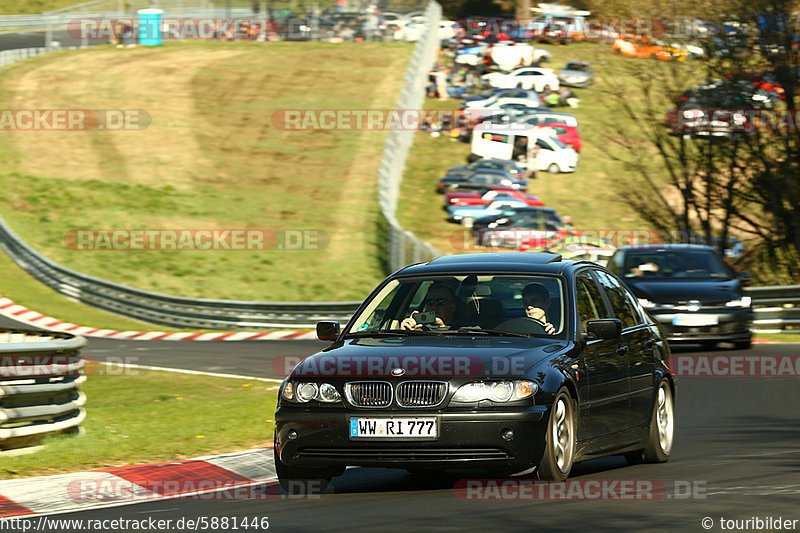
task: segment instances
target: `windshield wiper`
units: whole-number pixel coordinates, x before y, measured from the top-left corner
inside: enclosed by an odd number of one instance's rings
[[[370,330],[358,332],[351,332],[345,335],[345,338],[372,337],[401,337],[417,335],[425,335],[437,332],[434,331],[417,329],[418,330],[410,330],[392,329],[390,330]]]
[[[458,329],[458,333],[467,333],[491,336],[508,336],[529,338],[532,336],[529,334],[519,333],[515,332],[511,332],[503,330],[485,329],[476,329],[468,327],[463,327]]]

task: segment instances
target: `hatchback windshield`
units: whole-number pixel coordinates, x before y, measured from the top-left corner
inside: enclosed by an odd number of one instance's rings
[[[415,277],[391,280],[370,300],[354,322],[349,335],[366,336],[380,334],[448,334],[521,335],[565,339],[567,329],[562,280],[556,276],[536,275],[471,275]]]
[[[684,279],[688,278],[717,279],[727,279],[733,277],[732,271],[713,253],[705,250],[650,250],[646,251],[628,251],[624,256],[621,275],[628,278]]]

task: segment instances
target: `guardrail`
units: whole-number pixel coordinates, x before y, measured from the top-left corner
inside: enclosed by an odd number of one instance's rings
[[[86,343],[85,338],[66,333],[16,329],[0,329],[0,450],[24,447],[34,443],[46,435],[61,432],[77,432],[86,415],[84,408],[87,396],[78,389],[87,379],[81,372],[85,365],[78,352]]]
[[[346,322],[361,302],[263,302],[184,298],[137,289],[94,277],[65,268],[39,254],[15,235],[0,217],[0,247],[21,267],[40,281],[62,294],[92,306],[118,314],[156,324],[189,329],[224,329],[292,327],[301,328],[313,328],[318,320],[334,320]]]
[[[754,331],[761,333],[800,333],[800,285],[786,286],[751,287],[744,290],[752,298],[755,317],[753,324]]]
[[[43,47],[35,47],[33,48],[29,48],[15,49],[0,51],[0,66],[3,66],[14,63],[21,60],[47,53],[47,48]]]

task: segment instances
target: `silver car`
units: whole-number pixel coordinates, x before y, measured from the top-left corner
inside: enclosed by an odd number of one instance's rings
[[[593,80],[593,71],[589,63],[580,61],[569,61],[562,70],[557,74],[562,85],[567,86],[584,88],[589,86]]]

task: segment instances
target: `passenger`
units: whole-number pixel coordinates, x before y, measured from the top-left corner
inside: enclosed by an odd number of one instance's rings
[[[556,333],[554,325],[548,321],[546,314],[549,309],[551,302],[547,289],[539,283],[531,283],[524,288],[522,294],[523,305],[527,316],[542,323],[546,333],[552,335]]]

